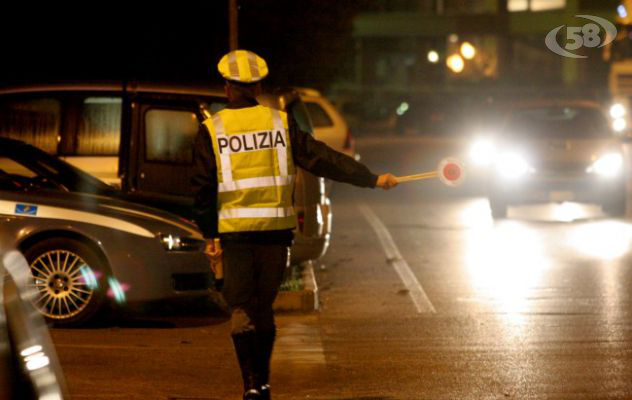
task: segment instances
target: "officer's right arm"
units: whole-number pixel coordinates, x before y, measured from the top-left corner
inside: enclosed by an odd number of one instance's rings
[[[384,187],[379,184],[378,176],[374,174],[364,165],[356,161],[356,160],[329,147],[324,143],[315,139],[309,134],[304,132],[299,129],[297,124],[290,116],[289,121],[290,134],[293,154],[296,165],[310,172],[315,175],[333,180],[350,184],[361,187]]]
[[[195,197],[194,214],[196,223],[206,239],[218,237],[217,195],[217,179],[215,158],[209,134],[205,126],[202,125],[195,140],[194,149],[194,159],[195,173],[191,182]]]

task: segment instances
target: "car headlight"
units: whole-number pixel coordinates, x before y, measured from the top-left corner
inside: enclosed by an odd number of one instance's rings
[[[167,251],[201,251],[205,248],[205,243],[203,240],[199,240],[187,237],[182,237],[178,235],[168,234],[160,234],[158,237],[161,243]]]
[[[621,104],[620,103],[616,103],[611,106],[610,111],[610,116],[611,116],[613,120],[621,119],[626,115],[626,111],[625,107]]]
[[[623,158],[621,154],[617,153],[609,153],[602,156],[589,167],[587,171],[589,173],[595,173],[602,176],[607,177],[613,177],[619,174],[623,166]]]
[[[159,237],[161,242],[167,251],[177,251],[181,250],[182,246],[182,240],[179,236],[170,234],[168,235],[160,235]]]
[[[622,118],[618,118],[613,121],[612,126],[613,130],[618,133],[620,133],[624,131],[627,127],[627,123],[626,119]]]
[[[470,158],[475,165],[484,166],[491,164],[494,160],[496,151],[494,143],[488,139],[477,139],[473,144],[470,150]]]
[[[526,159],[521,155],[517,153],[505,153],[500,156],[496,165],[498,169],[498,173],[503,177],[509,179],[518,179],[522,177],[527,173],[533,171]]]

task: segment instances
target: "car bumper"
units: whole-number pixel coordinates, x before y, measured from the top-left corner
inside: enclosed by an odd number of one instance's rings
[[[332,212],[330,200],[328,198],[325,203],[317,205],[321,211],[322,221],[318,222],[319,226],[317,230],[320,234],[309,236],[296,231],[293,245],[291,249],[291,264],[299,264],[304,262],[316,260],[324,256],[330,244],[332,220]]]
[[[212,278],[208,258],[200,251],[166,251],[158,241],[150,240],[143,240],[144,243],[127,243],[124,248],[130,249],[130,251],[107,252],[113,277],[117,280],[124,292],[124,298],[126,302],[142,302],[183,297],[197,297],[206,295]]]
[[[299,234],[298,233],[295,237],[294,243],[291,249],[291,264],[298,264],[309,261],[316,260],[323,256],[326,252],[328,248],[331,236],[327,235],[320,237],[309,237]]]
[[[502,198],[505,202],[513,204],[544,202],[555,202],[574,201],[601,204],[614,196],[622,194],[626,188],[623,176],[608,178],[588,174],[580,175],[567,175],[559,174],[552,176],[545,176],[534,174],[521,179],[509,180],[498,177],[494,178],[490,186],[490,195],[496,198]]]

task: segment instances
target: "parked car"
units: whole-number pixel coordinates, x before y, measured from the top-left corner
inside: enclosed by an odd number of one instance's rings
[[[203,253],[204,241],[195,224],[168,213],[106,196],[116,194],[115,190],[76,168],[30,145],[10,139],[0,138],[0,234],[12,241],[9,245],[22,251],[30,265],[34,286],[40,294],[35,305],[47,319],[59,325],[76,325],[89,320],[107,301],[136,302],[187,296],[207,296],[210,272],[208,261]]]
[[[591,101],[555,100],[539,100],[519,103],[509,107],[500,131],[489,137],[479,137],[472,145],[472,161],[489,165],[489,197],[492,213],[495,218],[506,218],[508,205],[539,202],[583,201],[602,205],[604,211],[616,216],[625,213],[625,175],[621,141],[614,134],[607,117],[599,104]]]
[[[191,179],[195,172],[193,166],[193,142],[202,120],[225,107],[227,100],[222,88],[208,88],[144,84],[65,84],[57,85],[6,88],[0,90],[0,135],[25,141],[59,157],[111,185],[120,188],[128,200],[172,212],[190,220],[194,219]],[[304,217],[296,232],[296,243],[301,243],[303,230],[313,225],[322,227],[326,218],[317,214],[317,208],[305,207]],[[292,263],[299,263],[310,260],[318,252],[316,248],[305,252],[296,246],[293,250]],[[318,192],[318,187],[304,188],[305,180],[299,180],[296,190]],[[295,204],[299,209],[303,200],[298,195]],[[316,181],[310,181],[309,185],[316,185]]]
[[[347,123],[344,118],[334,105],[317,90],[309,88],[296,88],[299,94],[301,99],[304,103],[312,123],[315,138],[325,143],[332,148],[343,153],[355,158],[358,157],[355,147],[355,142]]]
[[[301,260],[317,260],[325,254],[328,248],[331,236],[332,212],[330,199],[325,192],[325,180],[314,175],[298,167],[294,197],[300,235],[296,236],[294,244],[292,257],[294,261]],[[302,131],[313,135],[314,131],[309,114],[297,91],[290,88],[283,88],[274,92],[260,96],[258,100],[261,104],[287,112],[292,115]],[[306,218],[306,216],[315,216],[316,218]]]
[[[14,400],[69,399],[68,393],[62,369],[56,354],[54,346],[43,318],[33,306],[38,294],[36,288],[30,285],[31,279],[30,270],[23,256],[18,252],[9,248],[4,248],[5,238],[0,234],[0,399]]]

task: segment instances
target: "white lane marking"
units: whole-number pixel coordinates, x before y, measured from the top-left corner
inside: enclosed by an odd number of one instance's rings
[[[436,313],[435,309],[421,285],[400,252],[388,230],[384,224],[368,205],[362,204],[359,208],[374,231],[380,241],[389,262],[393,267],[406,287],[413,302],[419,313]]]
[[[39,218],[61,220],[71,221],[100,226],[148,238],[153,238],[156,236],[144,228],[137,225],[115,218],[87,212],[68,209],[31,203],[25,203],[9,201],[0,201],[0,215],[15,216],[29,218]],[[16,214],[16,204],[24,204],[37,207],[36,215],[24,214]]]

